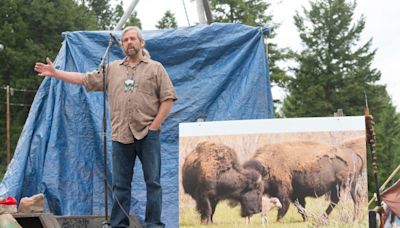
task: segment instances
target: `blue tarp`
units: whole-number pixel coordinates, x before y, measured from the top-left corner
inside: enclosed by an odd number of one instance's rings
[[[200,118],[210,121],[273,118],[273,110],[266,53],[263,36],[265,29],[235,24],[223,24],[215,23],[171,30],[144,31],[146,47],[151,52],[151,57],[164,65],[177,91],[178,98],[169,117],[162,127],[162,167],[163,205],[162,219],[168,227],[178,227],[178,124],[184,122],[193,122]],[[103,160],[103,129],[102,124],[103,96],[101,92],[87,92],[83,86],[70,84],[51,78],[45,78],[36,95],[13,157],[0,187],[0,196],[11,195],[18,199],[44,192],[50,212],[59,215],[104,215]],[[64,41],[55,62],[56,67],[63,70],[85,72],[97,69],[109,39],[109,32],[105,31],[64,32]],[[133,183],[131,211],[142,220],[144,215],[146,194],[140,163],[137,162]],[[111,174],[111,150],[110,123],[108,113],[107,143],[108,161],[107,170]],[[123,58],[123,52],[114,46],[109,56],[110,61]],[[107,181],[112,182],[110,174]],[[118,38],[121,32],[116,32]]]

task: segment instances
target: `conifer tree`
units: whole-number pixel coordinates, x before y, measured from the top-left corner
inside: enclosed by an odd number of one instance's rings
[[[283,111],[286,117],[303,116],[330,116],[339,108],[343,108],[348,115],[362,115],[364,103],[364,90],[368,94],[380,78],[381,74],[377,69],[370,67],[376,51],[370,49],[372,39],[360,45],[360,37],[365,25],[365,20],[363,16],[353,23],[353,14],[356,4],[345,0],[315,0],[310,2],[311,6],[309,10],[303,8],[303,16],[298,11],[294,18],[305,50],[296,54],[296,60],[299,65],[294,70],[295,77],[291,79],[288,88],[289,95],[284,102]]]
[[[173,13],[169,10],[167,10],[164,15],[158,22],[156,26],[156,28],[160,29],[177,28],[177,24],[174,13]]]
[[[137,16],[137,11],[133,11],[133,13],[129,18],[127,22],[126,22],[124,26],[136,26],[141,29],[142,29],[142,25],[140,20]]]
[[[384,85],[377,84],[381,75],[380,70],[371,67],[376,51],[371,49],[372,38],[364,43],[360,43],[360,37],[365,25],[365,19],[362,15],[358,20],[354,20],[354,10],[357,4],[353,1],[341,0],[311,0],[309,9],[303,8],[303,14],[297,12],[294,18],[296,27],[298,28],[304,49],[294,56],[299,66],[294,69],[294,76],[288,83],[288,95],[283,104],[283,114],[288,117],[332,116],[335,111],[340,108],[344,110],[345,115],[353,116],[362,115],[365,104],[365,95],[367,95],[370,112],[375,118],[376,126],[379,175],[378,179],[381,185],[399,163],[400,153],[400,114],[395,109]],[[370,196],[374,190],[371,172],[370,158],[368,167],[369,177],[369,184]]]
[[[86,4],[90,10],[90,13],[94,16],[95,16],[97,24],[97,29],[101,30],[105,30],[109,29],[113,19],[113,10],[110,4],[109,0],[83,0],[86,1]]]

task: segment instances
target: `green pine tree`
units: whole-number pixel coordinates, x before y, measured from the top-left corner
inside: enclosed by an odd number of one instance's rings
[[[90,14],[96,18],[97,25],[97,29],[101,30],[105,30],[110,29],[110,25],[112,24],[113,16],[113,11],[114,11],[111,6],[109,0],[82,0],[90,10]]]
[[[130,16],[128,20],[125,24],[125,26],[136,26],[141,29],[142,29],[142,25],[140,20],[137,16],[137,11],[134,11],[132,15]]]
[[[167,10],[164,15],[158,22],[156,26],[156,28],[160,29],[177,28],[177,24],[174,13],[173,13],[169,10]]]
[[[300,33],[300,37],[305,48],[301,53],[296,54],[296,59],[299,65],[294,71],[295,77],[291,79],[288,85],[289,96],[284,101],[283,111],[286,117],[303,116],[330,116],[339,108],[343,108],[348,115],[362,115],[364,103],[364,91],[369,93],[379,79],[381,74],[378,70],[370,67],[376,51],[370,51],[371,39],[364,44],[358,45],[360,36],[365,24],[364,16],[353,24],[353,13],[356,3],[343,0],[317,0],[310,2],[311,6],[310,10],[303,9],[304,17],[297,12],[294,18],[296,26]]]
[[[270,4],[262,0],[211,0],[210,5],[214,19],[215,21],[227,23],[239,23],[248,25],[253,26],[263,26],[267,24],[272,22],[272,16],[267,14],[266,12]]]
[[[123,1],[121,0],[119,4],[115,7],[111,21],[110,28],[110,30],[113,30],[118,23],[121,18],[122,17],[124,12],[123,5]]]
[[[377,84],[381,74],[379,70],[371,67],[376,51],[370,50],[372,38],[365,43],[360,43],[360,37],[365,25],[365,19],[363,16],[354,22],[353,15],[356,5],[355,1],[339,0],[312,0],[310,4],[310,10],[303,8],[303,14],[297,12],[294,18],[295,24],[299,31],[304,48],[300,53],[295,54],[298,65],[294,70],[294,76],[288,83],[288,95],[283,104],[283,113],[285,117],[330,116],[339,108],[343,109],[346,115],[362,115],[365,104],[365,94],[368,95],[369,108],[375,119],[376,125],[379,178],[380,185],[399,163],[400,153],[400,116],[396,111],[386,90],[385,86]],[[371,195],[374,190],[374,181],[371,175],[371,160],[369,159],[368,169],[369,175],[369,189]]]
[[[121,1],[115,8],[113,12],[113,17],[112,17],[110,25],[110,29],[114,29],[122,17],[124,13],[123,6],[123,1],[121,0]],[[121,29],[122,29],[127,26],[136,26],[142,29],[141,21],[140,20],[137,16],[137,11],[133,11],[133,12],[125,23],[122,27]]]

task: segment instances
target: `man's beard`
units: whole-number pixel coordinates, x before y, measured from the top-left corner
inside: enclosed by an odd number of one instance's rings
[[[132,57],[136,56],[138,54],[139,50],[134,47],[129,47],[131,48],[128,48],[125,52],[127,56]]]

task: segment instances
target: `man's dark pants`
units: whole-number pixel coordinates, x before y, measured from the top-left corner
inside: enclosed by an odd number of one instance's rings
[[[161,157],[160,152],[160,146],[159,131],[149,131],[148,135],[144,139],[138,140],[131,144],[124,144],[114,141],[112,143],[112,176],[114,197],[116,197],[122,206],[123,210],[119,206],[118,202],[114,198],[110,220],[111,219],[111,227],[129,227],[129,220],[125,213],[129,214],[131,194],[131,185],[133,174],[133,168],[135,163],[136,155],[140,159],[142,166],[145,181],[147,190],[147,198],[144,227],[164,227],[164,224],[160,221],[162,204],[162,189],[160,183]]]

